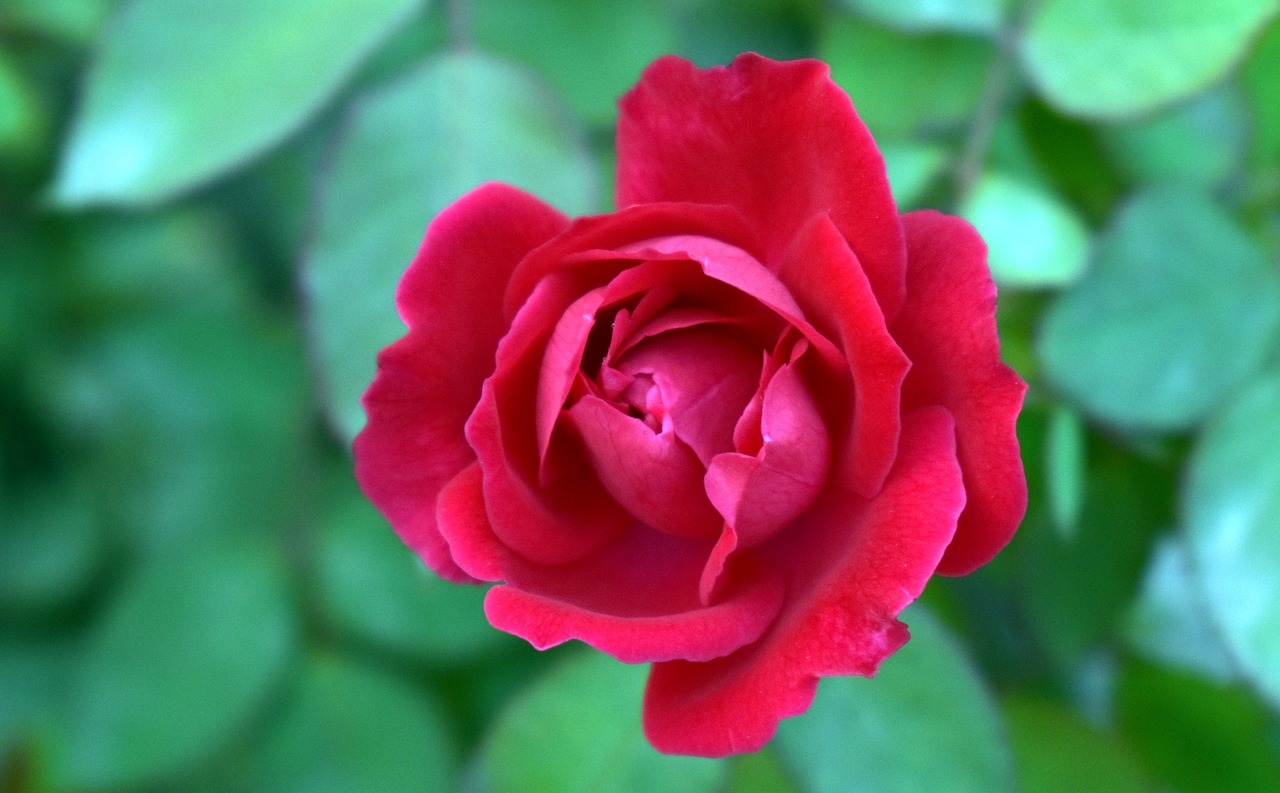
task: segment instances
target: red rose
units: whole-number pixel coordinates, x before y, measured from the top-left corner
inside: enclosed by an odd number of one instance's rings
[[[543,648],[577,638],[628,663],[654,662],[644,702],[646,735],[661,751],[714,756],[759,749],[782,719],[807,709],[821,675],[870,674],[909,637],[896,616],[935,573],[964,574],[986,562],[1009,540],[1024,512],[1026,493],[1014,427],[1026,385],[999,360],[994,291],[980,237],[962,220],[928,211],[898,216],[877,147],[822,63],[742,56],[729,66],[702,71],[673,56],[656,61],[620,103],[617,213],[571,221],[535,197],[499,183],[479,186],[436,217],[396,296],[409,333],[380,354],[378,375],[364,398],[369,422],[355,444],[358,480],[398,533],[438,574],[456,581],[501,581],[486,596],[490,622]]]

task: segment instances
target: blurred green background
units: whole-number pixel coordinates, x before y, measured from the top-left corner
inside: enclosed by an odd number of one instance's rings
[[[374,791],[758,793],[1072,791],[1280,792],[1280,9],[1277,0],[412,0],[0,0],[0,791]],[[540,654],[484,623],[481,590],[439,583],[400,544],[354,486],[348,449],[377,349],[401,334],[391,295],[431,216],[483,179],[509,180],[576,214],[610,209],[614,102],[654,56],[673,51],[708,66],[746,50],[826,59],[882,145],[900,204],[963,213],[990,242],[1005,356],[1032,385],[1020,430],[1032,495],[1028,519],[1007,552],[973,577],[935,581],[907,617],[915,639],[874,680],[826,679],[810,714],[787,722],[764,753],[721,761],[658,757],[643,741],[638,720],[643,672],[574,646]]]

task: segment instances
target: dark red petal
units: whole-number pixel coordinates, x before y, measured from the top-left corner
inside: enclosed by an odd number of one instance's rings
[[[691,449],[672,431],[655,432],[638,419],[623,414],[614,406],[595,396],[586,395],[564,414],[581,438],[583,447],[604,487],[622,507],[638,520],[661,531],[683,537],[711,539],[718,534],[722,520],[708,501],[702,485],[705,469]]]
[[[804,228],[788,252],[780,275],[797,299],[810,322],[820,333],[836,342],[845,357],[853,380],[854,410],[847,437],[837,447],[837,480],[864,497],[872,497],[880,488],[897,452],[902,382],[911,364],[887,329],[885,319],[859,261],[829,217],[822,215],[813,218]]]
[[[645,696],[644,727],[651,743],[662,752],[711,756],[758,750],[773,736],[780,719],[805,711],[812,700],[818,677],[849,674],[873,675],[880,663],[906,640],[906,631],[895,616],[920,594],[953,534],[965,498],[955,454],[953,421],[943,409],[928,407],[905,416],[899,457],[881,493],[871,501],[831,488],[805,517],[756,551],[786,577],[788,594],[784,609],[767,633],[758,641],[726,657],[703,663],[675,660],[654,665]]]
[[[759,567],[736,577],[713,606],[671,595],[689,591],[687,552],[675,545],[683,541],[640,528],[585,565],[566,573],[572,579],[588,578],[597,592],[612,593],[617,601],[583,603],[555,594],[539,594],[510,585],[494,587],[485,601],[486,615],[495,627],[523,637],[540,650],[576,638],[626,663],[642,663],[675,659],[708,660],[726,655],[759,639],[777,614],[785,596],[779,576]]]
[[[462,429],[480,394],[482,381],[493,371],[495,349],[507,326],[501,315],[501,289],[522,257],[567,226],[567,218],[538,199],[504,184],[487,184],[465,195],[441,213],[429,226],[422,246],[401,282],[396,296],[400,312],[410,329],[406,336],[379,354],[378,374],[362,400],[369,420],[354,444],[357,477],[366,495],[383,513],[400,536],[434,570],[451,580],[471,580],[453,561],[434,521],[436,497],[443,485],[474,459]]]
[[[811,60],[779,63],[751,53],[737,57],[731,66],[700,70],[674,55],[657,60],[646,69],[638,85],[620,100],[617,201],[620,208],[670,200],[736,206],[765,237],[765,262],[777,262],[803,224],[813,215],[828,211],[865,266],[879,302],[888,316],[895,315],[903,299],[905,258],[902,232],[880,153],[847,96],[830,80],[827,65]]]
[[[904,215],[909,247],[908,299],[892,331],[914,364],[905,382],[904,401],[908,406],[941,405],[955,416],[958,450],[968,501],[955,537],[938,571],[950,575],[965,574],[990,560],[1010,540],[1026,510],[1027,488],[1014,427],[1027,385],[1001,361],[995,316],[996,292],[986,261],[986,246],[973,228],[961,219],[929,211]]]

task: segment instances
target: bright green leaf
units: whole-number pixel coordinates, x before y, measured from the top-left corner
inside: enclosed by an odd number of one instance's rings
[[[450,790],[456,764],[452,742],[442,713],[419,689],[396,677],[334,657],[321,655],[307,660],[300,680],[247,762],[246,777],[236,789],[265,793],[419,793]]]
[[[525,63],[553,86],[577,116],[592,124],[605,125],[615,120],[617,99],[637,81],[643,69],[654,59],[676,49],[676,30],[659,3],[624,0],[470,0],[466,8],[473,38],[483,49]]]
[[[1085,478],[1085,428],[1079,416],[1068,408],[1056,405],[1051,414],[1046,439],[1046,457],[1045,464],[1049,490],[1048,495],[1050,512],[1055,527],[1064,541],[1070,542],[1076,533],[1084,496]]]
[[[911,32],[943,30],[973,33],[994,33],[1001,27],[1011,0],[844,0],[845,5],[885,24]]]
[[[1199,96],[1187,103],[1152,118],[1100,127],[1101,144],[1119,173],[1131,180],[1149,183],[1177,182],[1207,188],[1219,185],[1242,169],[1250,137],[1248,109],[1239,92],[1223,88]]]
[[[1255,372],[1271,345],[1280,322],[1280,280],[1259,249],[1220,207],[1194,192],[1169,187],[1141,193],[1119,212],[1113,226],[1100,243],[1091,274],[1049,306],[1038,348],[1045,371],[1060,390],[1089,413],[1110,424],[1141,430],[1172,431],[1190,427]]]
[[[1058,704],[1045,700],[1020,697],[1006,700],[1003,709],[1016,759],[1019,793],[1144,793],[1150,789],[1143,770],[1131,752],[1113,737],[1096,729],[1077,714]]]
[[[893,193],[900,210],[912,208],[918,204],[926,192],[941,175],[946,164],[946,152],[938,146],[890,143],[880,146],[885,163]]]
[[[146,204],[165,200],[247,161],[296,130],[328,100],[372,50],[422,4],[423,0],[276,0],[267,4],[256,0],[139,0],[121,5],[100,39],[53,187],[54,199],[67,206],[101,203]]]
[[[1138,596],[1123,622],[1123,636],[1128,646],[1137,653],[1151,660],[1196,672],[1216,681],[1228,682],[1236,678],[1233,663],[1224,645],[1221,632],[1212,621],[1199,580],[1195,577],[1193,564],[1183,538],[1164,537],[1155,546]]]
[[[992,172],[984,176],[961,207],[961,214],[977,228],[988,245],[988,259],[994,279],[1003,286],[1028,288],[1061,286],[1079,279],[1086,265],[1089,241],[1087,228],[1074,212],[1049,192],[1032,183]]]
[[[236,730],[251,721],[280,679],[293,653],[297,630],[282,562],[257,544],[231,549],[214,546],[193,549],[181,557],[157,556],[149,560],[109,603],[88,644],[72,684],[65,746],[54,772],[61,782],[76,789],[126,786],[166,777],[228,745]]]
[[[602,654],[592,652],[573,655],[517,698],[499,719],[484,746],[479,760],[483,789],[495,793],[707,793],[717,790],[725,771],[722,761],[659,754],[648,743],[641,732],[640,707],[647,668],[622,664]]]
[[[1280,704],[1280,563],[1280,425],[1280,374],[1273,373],[1244,389],[1206,429],[1191,459],[1185,504],[1185,527],[1196,574],[1213,617],[1244,673],[1272,702]]]
[[[879,793],[913,793],[936,790],[951,793],[994,793],[1011,790],[1012,770],[998,714],[982,682],[954,638],[925,610],[915,606],[903,616],[913,635],[908,643],[885,662],[874,679],[837,677],[823,678],[813,704],[806,714],[783,722],[775,740],[776,751],[807,793],[845,793],[850,790],[873,790]]]
[[[1274,22],[1260,39],[1254,51],[1241,70],[1241,80],[1252,110],[1254,123],[1253,146],[1254,159],[1262,163],[1270,163],[1275,169],[1280,169],[1280,81],[1275,78],[1280,72],[1280,22]]]
[[[1277,9],[1276,0],[1199,0],[1179,3],[1169,0],[1047,0],[1037,5],[1023,40],[1022,60],[1032,80],[1049,101],[1067,113],[1098,118],[1118,118],[1140,114],[1195,93],[1222,76],[1246,51],[1252,38]]]
[[[436,59],[360,102],[351,118],[348,135],[340,144],[331,178],[321,198],[314,239],[303,266],[314,343],[332,424],[348,440],[364,425],[358,397],[373,379],[376,352],[405,333],[393,303],[397,281],[414,256],[428,222],[458,196],[488,180],[505,181],[537,194],[566,211],[579,215],[596,207],[594,170],[581,133],[547,91],[521,70],[479,54],[457,54]]]
[[[849,94],[861,118],[877,138],[892,139],[954,126],[969,118],[979,100],[994,47],[984,39],[942,34],[915,36],[884,28],[847,15],[835,15],[826,21],[817,48],[818,57],[830,64],[833,80]]]
[[[452,584],[434,575],[402,542],[357,489],[348,471],[344,481],[330,484],[330,506],[322,522],[316,550],[319,594],[325,614],[343,633],[428,662],[459,664],[490,654],[516,640],[490,626],[483,611],[484,587]]]

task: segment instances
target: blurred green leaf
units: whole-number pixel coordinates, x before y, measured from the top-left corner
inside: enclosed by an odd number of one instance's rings
[[[1004,700],[1003,709],[1011,742],[1015,753],[1019,793],[1079,793],[1084,790],[1111,793],[1142,793],[1151,789],[1144,771],[1131,752],[1113,737],[1096,729],[1077,714],[1057,703],[1028,697],[1014,697]]]
[[[1221,631],[1212,622],[1202,586],[1197,578],[1183,537],[1165,536],[1155,545],[1138,597],[1124,618],[1123,637],[1130,648],[1152,661],[1182,668],[1221,682],[1231,682],[1236,676],[1233,663],[1224,646]]]
[[[1077,532],[1084,495],[1086,471],[1086,451],[1085,428],[1078,414],[1062,406],[1055,406],[1051,414],[1046,441],[1046,467],[1050,513],[1055,527],[1064,541],[1070,542]]]
[[[38,489],[28,487],[4,504],[0,503],[0,584],[0,609],[29,619],[36,614],[67,605],[84,592],[103,559],[105,547],[92,501],[81,482],[44,484]]]
[[[1253,113],[1253,153],[1257,162],[1268,162],[1280,169],[1280,81],[1275,78],[1280,72],[1280,22],[1273,22],[1268,29],[1260,38],[1252,54],[1241,70],[1241,80]]]
[[[990,42],[977,38],[943,34],[909,35],[873,24],[848,15],[832,15],[822,28],[817,50],[818,57],[830,64],[833,79],[849,94],[861,118],[878,139],[890,140],[940,128],[952,127],[967,119],[978,103],[994,50]]]
[[[1036,6],[1023,40],[1022,60],[1027,72],[1047,100],[1069,114],[1099,118],[1121,118],[1146,112],[1193,94],[1220,77],[1246,52],[1251,39],[1277,10],[1275,0],[1199,0],[1195,2],[1170,2],[1166,0],[1045,0]]]
[[[1020,533],[1021,557],[1021,604],[1026,622],[1061,673],[1077,668],[1091,649],[1114,628],[1119,612],[1133,600],[1154,534],[1172,520],[1170,504],[1176,488],[1175,474],[1103,443],[1091,444],[1081,513],[1076,532],[1068,538],[1044,521],[1026,523]]]
[[[1135,663],[1122,670],[1115,695],[1116,720],[1123,735],[1165,788],[1187,793],[1274,793],[1280,790],[1280,757],[1268,740],[1267,732],[1275,717],[1240,687],[1230,687],[1171,670]]]
[[[1195,192],[1173,188],[1144,191],[1123,207],[1100,245],[1091,274],[1049,306],[1038,347],[1046,375],[1080,407],[1105,422],[1127,428],[1160,431],[1182,430],[1194,424],[1257,369],[1280,327],[1280,281],[1258,248],[1220,207]]]
[[[841,793],[853,789],[889,793],[945,790],[951,793],[993,793],[1012,789],[1012,768],[998,713],[981,680],[954,638],[924,609],[915,605],[903,617],[913,636],[902,649],[885,661],[874,680],[852,677],[823,678],[813,704],[807,714],[783,722],[775,740],[776,751],[807,793]]]
[[[1273,373],[1249,385],[1208,425],[1193,454],[1185,496],[1185,525],[1197,579],[1202,586],[1211,613],[1243,671],[1273,704],[1280,706],[1280,576],[1280,442],[1280,374]]]
[[[605,125],[615,120],[617,99],[637,81],[643,69],[654,59],[677,49],[676,29],[660,4],[627,0],[470,0],[466,10],[474,41],[483,49],[525,63],[553,86],[577,116],[590,124]]]
[[[1177,182],[1208,188],[1219,185],[1242,169],[1250,138],[1250,120],[1247,106],[1238,91],[1223,87],[1203,94],[1184,104],[1156,116],[1137,121],[1100,127],[1102,146],[1122,176],[1137,182],[1158,183]]]
[[[736,756],[728,760],[727,793],[802,793],[796,784],[791,780],[772,750],[767,748],[754,753]]]
[[[61,784],[79,789],[126,786],[161,779],[227,746],[235,730],[248,724],[280,681],[294,651],[296,629],[283,564],[262,543],[233,548],[214,545],[193,548],[181,556],[152,556],[110,602],[91,636],[72,684],[65,745],[55,763],[54,774]]]
[[[1031,182],[998,173],[985,174],[960,208],[960,213],[976,227],[988,245],[988,259],[994,279],[1002,286],[1029,288],[1062,286],[1078,279],[1085,269],[1089,245],[1088,230],[1072,209],[1061,202],[1050,192]]]
[[[478,757],[482,789],[494,793],[645,793],[658,790],[668,793],[709,793],[718,789],[724,774],[723,761],[658,754],[648,743],[641,732],[640,707],[647,667],[624,665],[599,652],[573,653],[551,673],[521,694],[499,718]]]
[[[668,5],[679,42],[674,51],[703,68],[728,63],[742,52],[755,52],[781,61],[811,56],[814,18],[816,14],[813,5],[785,0],[676,0]]]
[[[330,484],[329,508],[322,523],[317,552],[318,593],[326,616],[345,634],[423,661],[456,665],[477,660],[517,641],[490,626],[483,613],[484,587],[448,583],[435,575],[402,543],[355,486],[348,469],[343,481]]]
[[[334,94],[361,61],[425,0],[338,0],[324,3],[290,0],[262,3],[255,0],[224,0],[213,5],[202,0],[138,0],[121,6],[101,37],[53,186],[53,198],[66,207],[100,203],[146,204],[165,200],[250,159],[293,132]]]
[[[1017,124],[1027,150],[1037,165],[1040,179],[1055,188],[1055,193],[1084,212],[1091,225],[1100,223],[1111,214],[1112,206],[1122,193],[1122,182],[1104,155],[1094,127],[1073,119],[1063,117],[1043,102],[1030,100],[1022,102],[1015,116],[1005,116]]]
[[[1002,24],[1012,0],[843,0],[844,5],[888,25],[907,31],[935,31],[942,30],[973,33],[995,33]]]
[[[412,259],[428,221],[460,195],[488,180],[505,181],[537,194],[567,212],[586,213],[595,207],[595,173],[580,130],[570,122],[552,97],[524,71],[480,54],[455,54],[434,59],[397,82],[367,97],[355,108],[347,134],[336,151],[334,169],[320,199],[314,237],[304,262],[303,287],[307,294],[313,345],[330,420],[340,437],[350,440],[364,423],[358,397],[373,379],[377,351],[404,333],[394,302],[395,284]]]
[[[885,163],[893,193],[900,210],[916,207],[933,183],[942,175],[946,162],[946,151],[939,147],[927,145],[888,143],[880,147]]]
[[[44,122],[41,108],[26,77],[4,47],[0,44],[0,161],[17,153],[30,152],[38,147],[37,138],[43,130]]]
[[[0,768],[2,768],[6,751],[15,744],[40,734],[65,706],[65,694],[79,646],[75,637],[60,633],[13,631],[7,626],[0,636],[0,719]]]
[[[442,713],[422,691],[393,676],[333,656],[317,655],[307,660],[301,670],[301,677],[259,744],[254,747],[244,775],[233,789],[267,793],[418,793],[450,790],[457,762],[448,728]]]
[[[116,0],[3,0],[0,4],[0,26],[31,30],[46,35],[63,38],[79,43],[87,43],[101,26]]]

